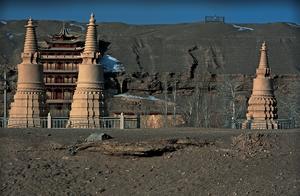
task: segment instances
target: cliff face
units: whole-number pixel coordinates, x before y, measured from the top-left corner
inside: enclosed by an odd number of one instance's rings
[[[181,113],[188,125],[193,126],[211,127],[230,126],[230,119],[234,116],[238,118],[245,118],[247,99],[251,93],[253,77],[258,64],[259,50],[262,41],[267,41],[269,48],[269,61],[273,76],[275,76],[275,92],[278,102],[279,118],[295,117],[299,125],[300,121],[300,76],[300,44],[299,40],[300,26],[287,23],[261,24],[245,24],[241,25],[225,24],[204,24],[200,23],[169,25],[129,25],[118,23],[100,23],[98,27],[99,43],[103,52],[116,58],[124,65],[125,73],[121,74],[112,73],[105,76],[105,80],[108,95],[107,100],[109,105],[114,102],[113,94],[125,93],[147,97],[151,95],[163,100],[176,103],[176,112]],[[0,23],[0,65],[7,63],[13,69],[21,61],[20,56],[24,40],[24,26],[26,21],[8,21],[7,24]],[[43,41],[50,35],[59,32],[63,22],[57,21],[39,21],[37,30],[38,40]],[[86,25],[75,22],[67,22],[66,26],[72,31],[84,37]],[[9,103],[15,89],[16,72],[11,70],[8,74],[10,87],[9,92]],[[135,111],[135,108],[123,108],[129,104],[116,102],[120,104],[113,104],[112,111],[129,110]],[[2,112],[2,103],[0,107],[0,117]],[[174,91],[177,99],[174,102]],[[167,110],[172,113],[173,107]],[[138,111],[143,114],[149,111]]]
[[[299,64],[300,56],[298,52],[300,46],[297,40],[299,38],[300,28],[286,24],[280,23],[276,24],[252,25],[242,25],[249,27],[245,29],[241,26],[236,26],[229,24],[188,24],[153,26],[115,26],[111,28],[101,25],[100,30],[102,37],[112,43],[110,52],[123,62],[127,67],[127,71],[132,71],[141,70],[149,72],[170,71],[176,72],[191,71],[197,71],[197,65],[203,65],[213,72],[222,71],[226,73],[241,73],[245,74],[254,73],[258,60],[258,53],[260,45],[263,40],[267,41],[270,48],[270,64],[272,65],[273,73],[293,73],[300,70]],[[114,29],[112,33],[110,29]]]
[[[300,46],[299,41],[300,27],[294,24],[286,23],[254,24],[211,24],[197,23],[166,25],[130,25],[119,23],[99,23],[98,29],[99,39],[104,41],[100,43],[107,53],[121,61],[124,65],[127,72],[136,72],[140,71],[152,73],[159,72],[184,72],[194,74],[191,72],[200,71],[198,65],[205,66],[212,72],[235,73],[250,74],[254,73],[258,60],[258,53],[260,45],[263,40],[268,42],[270,54],[270,64],[272,69],[272,73],[277,74],[300,73]],[[6,56],[11,66],[15,66],[20,60],[20,53],[23,45],[25,21],[8,21],[7,24],[0,23],[0,41],[1,45],[0,52]],[[58,33],[63,23],[59,21],[38,21],[37,35],[40,41],[45,40],[49,34]],[[86,25],[81,23],[73,22],[67,22],[66,25],[70,30],[83,36],[86,30]]]

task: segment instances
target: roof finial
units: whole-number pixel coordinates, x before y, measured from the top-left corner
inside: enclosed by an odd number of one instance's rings
[[[65,25],[65,21],[63,21],[62,28],[60,34],[63,36],[67,36],[68,34],[68,32]]]
[[[33,26],[33,21],[31,17],[31,15],[28,20],[27,25],[25,27],[29,26]]]
[[[89,24],[94,24],[95,23],[95,19],[94,16],[95,16],[93,12],[92,11],[89,22],[91,23]]]
[[[261,50],[265,50],[263,51],[267,50],[267,48],[266,41],[263,41],[261,48]]]

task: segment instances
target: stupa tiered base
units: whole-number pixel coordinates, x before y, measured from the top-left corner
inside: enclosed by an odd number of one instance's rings
[[[104,116],[104,109],[103,94],[102,90],[97,89],[99,90],[76,89],[73,98],[72,109],[70,113],[70,119],[69,117],[68,127],[73,128],[100,128],[103,126],[101,122],[100,118]]]
[[[11,105],[10,116],[8,122],[8,127],[16,127],[20,128],[29,127],[41,127],[41,116],[46,116],[46,112],[44,108],[45,102],[44,92],[42,91],[17,91],[15,95],[14,96],[14,101]]]

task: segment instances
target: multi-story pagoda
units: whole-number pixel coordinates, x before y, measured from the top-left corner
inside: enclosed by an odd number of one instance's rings
[[[64,24],[61,31],[57,34],[50,36],[50,39],[46,40],[42,45],[41,43],[39,49],[41,56],[41,63],[43,64],[44,76],[44,81],[46,89],[47,98],[47,102],[49,110],[52,116],[61,117],[65,117],[69,115],[70,108],[74,91],[76,86],[78,71],[78,65],[82,62],[82,58],[80,55],[84,48],[84,40],[80,38],[80,36],[69,33]]]

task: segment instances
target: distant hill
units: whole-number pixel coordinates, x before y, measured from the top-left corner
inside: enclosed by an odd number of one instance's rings
[[[189,72],[193,66],[193,71],[201,71],[199,67],[207,67],[210,72],[254,74],[258,63],[259,49],[262,41],[267,41],[269,48],[269,57],[272,73],[277,74],[300,73],[300,44],[299,40],[300,28],[297,24],[285,23],[251,24],[218,24],[190,23],[166,25],[131,25],[120,23],[99,23],[98,30],[99,39],[108,46],[107,54],[117,59],[124,65],[126,72],[130,72],[143,71],[151,73],[160,72]],[[0,21],[0,61],[3,61],[3,54],[7,57],[10,65],[13,66],[20,62],[20,57],[23,47],[25,27],[26,20],[20,21]],[[37,35],[39,41],[47,40],[48,35],[58,33],[62,25],[62,21],[38,21]],[[68,22],[64,21],[69,30],[81,35],[84,40],[86,25],[81,23],[70,21]]]
[[[101,61],[106,72],[105,77],[107,105],[112,106],[109,111],[119,111],[127,109],[135,112],[140,110],[138,105],[134,106],[121,102],[113,96],[119,93],[126,93],[130,96],[147,97],[154,96],[160,99],[166,99],[165,91],[169,100],[173,101],[174,85],[177,79],[176,93],[177,111],[185,115],[189,126],[203,126],[207,119],[203,111],[210,116],[209,122],[211,126],[230,126],[232,115],[230,107],[230,99],[228,84],[233,85],[238,96],[236,103],[238,118],[245,118],[246,102],[251,92],[252,86],[252,79],[258,64],[259,52],[262,41],[267,41],[269,49],[269,61],[275,80],[275,93],[277,98],[280,118],[295,118],[299,126],[300,119],[300,87],[300,44],[299,40],[300,26],[288,23],[252,24],[214,24],[196,23],[169,25],[131,25],[120,23],[99,23],[98,30],[99,45],[104,56]],[[21,53],[23,49],[25,27],[26,21],[0,21],[0,65],[7,61],[11,67],[15,67],[21,60]],[[58,33],[64,25],[62,21],[38,21],[37,36],[41,45],[50,35]],[[85,38],[86,24],[71,21],[64,21],[70,32],[80,35],[80,40]],[[8,76],[9,83],[8,96],[8,103],[10,103],[14,94],[17,78],[16,71],[9,71]],[[0,104],[0,116],[2,116],[3,104]],[[230,75],[208,74],[209,73],[225,73]],[[118,74],[110,72],[123,72],[124,69],[126,74]],[[0,67],[0,79],[3,71]],[[2,96],[0,96],[0,103],[3,103]],[[0,95],[2,85],[0,81]],[[156,107],[151,105],[151,109]],[[197,91],[202,86],[201,90]]]

